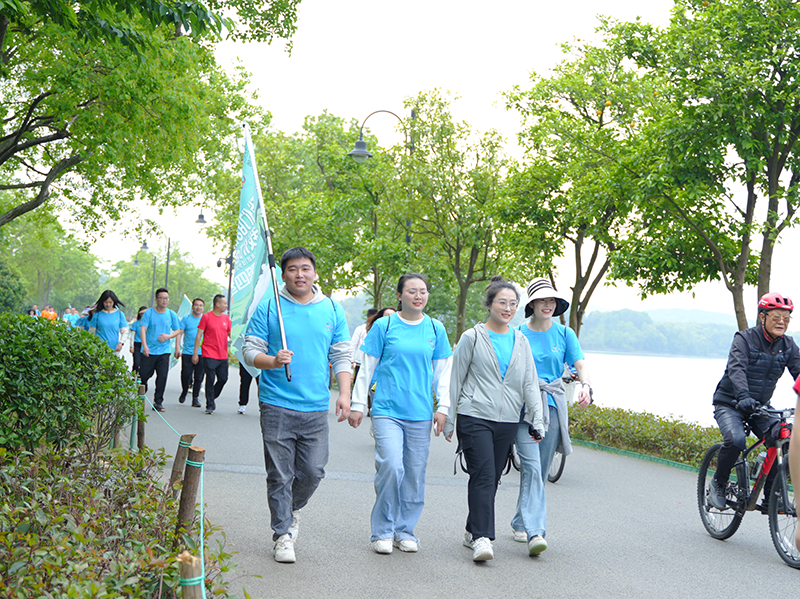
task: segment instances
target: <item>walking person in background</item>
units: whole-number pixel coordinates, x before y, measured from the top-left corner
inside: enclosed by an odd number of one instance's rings
[[[391,307],[384,307],[379,310],[369,318],[365,324],[365,333],[362,340],[362,344],[363,346],[363,341],[375,322],[385,316],[389,316],[396,313],[395,309]],[[367,407],[366,416],[371,418],[371,413],[377,381],[377,370],[373,375],[369,385]],[[363,352],[361,352],[361,358],[363,361]]]
[[[250,386],[254,378],[244,365],[240,365],[239,370],[240,381],[239,394],[239,407],[237,411],[240,414],[244,415],[249,401]],[[255,379],[257,388],[258,388],[260,376],[256,376]]]
[[[409,273],[402,276],[398,282],[397,293],[401,308],[399,312],[375,321],[362,346],[364,354],[360,375],[354,387],[354,399],[349,421],[354,429],[360,425],[366,409],[369,384],[377,368],[377,384],[372,413],[375,444],[376,473],[375,478],[376,498],[371,517],[371,542],[375,553],[390,554],[395,546],[405,552],[418,552],[419,540],[413,532],[424,507],[425,477],[431,437],[431,420],[437,436],[443,431],[450,402],[449,388],[452,353],[444,325],[422,313],[428,301],[429,286],[426,278],[421,274]],[[433,414],[433,389],[438,400],[437,413]]]
[[[515,444],[521,461],[520,486],[516,512],[511,524],[516,542],[527,542],[530,556],[537,556],[547,549],[546,532],[546,506],[545,487],[551,463],[556,450],[566,456],[572,453],[568,425],[568,412],[562,379],[565,363],[574,365],[578,374],[578,404],[583,408],[592,402],[588,370],[577,337],[572,329],[552,320],[565,313],[570,303],[558,293],[547,279],[535,278],[526,287],[525,315],[529,320],[519,327],[530,345],[539,381],[545,431],[544,439],[538,444],[529,436],[527,423],[520,421]]]
[[[213,297],[213,310],[201,316],[197,329],[193,352],[191,359],[194,364],[199,364],[201,360],[201,346],[206,382],[206,414],[213,415],[216,409],[215,400],[220,394],[228,379],[229,369],[228,347],[232,326],[230,319],[226,313],[227,307],[227,301],[224,295],[218,294]]]
[[[450,386],[450,407],[444,430],[445,437],[449,442],[455,426],[460,449],[465,457],[469,474],[468,495],[469,508],[463,545],[473,549],[473,561],[486,561],[494,558],[492,542],[495,538],[495,497],[500,478],[519,428],[519,414],[524,409],[529,438],[536,444],[543,436],[542,405],[536,368],[527,340],[521,331],[510,329],[509,324],[516,312],[519,302],[519,294],[513,285],[496,275],[487,288],[485,304],[490,313],[486,324],[479,324],[464,333],[455,349]]]
[[[169,370],[170,346],[170,340],[178,336],[180,332],[180,322],[176,313],[168,308],[169,300],[169,291],[165,288],[160,288],[155,291],[156,306],[147,310],[143,315],[140,330],[142,358],[140,366],[140,376],[142,384],[147,388],[147,381],[156,373],[156,382],[154,394],[154,411],[164,412],[163,403],[163,398]]]
[[[778,417],[757,413],[762,406],[771,407],[769,403],[777,383],[784,371],[788,369],[794,379],[800,377],[800,350],[792,337],[785,334],[790,322],[793,305],[792,300],[777,293],[767,293],[759,299],[757,326],[735,333],[724,374],[713,395],[714,415],[723,438],[723,445],[719,451],[716,472],[711,481],[708,500],[717,509],[725,509],[730,472],[746,444],[744,425],[746,421],[757,436],[763,436],[779,421]],[[768,498],[776,470],[772,469],[764,485],[764,497]],[[761,509],[765,514],[767,505],[762,503]]]
[[[179,403],[185,402],[190,386],[192,390],[192,407],[201,408],[199,400],[204,373],[204,365],[202,349],[198,350],[198,361],[194,362],[193,357],[198,329],[204,310],[204,300],[197,298],[192,301],[191,313],[181,319],[181,332],[177,339],[175,354],[176,359],[181,359],[181,385],[182,389],[179,399]]]
[[[96,303],[96,311],[92,313],[88,321],[89,330],[94,332],[107,343],[110,349],[118,356],[123,347],[123,332],[127,329],[128,324],[123,312],[118,307],[125,307],[112,290],[105,290]]]
[[[282,346],[275,298],[262,299],[249,322],[243,349],[245,363],[261,370],[259,386],[260,415],[267,479],[267,494],[274,540],[273,555],[276,562],[291,563],[296,562],[295,545],[299,531],[300,510],[304,508],[324,477],[328,456],[328,414],[331,397],[328,384],[331,363],[340,389],[335,411],[340,423],[348,418],[350,407],[350,338],[344,311],[338,303],[323,294],[316,284],[316,260],[313,253],[302,247],[288,249],[280,258],[284,285],[279,291],[288,349]],[[292,381],[288,381],[283,367],[291,363]]]
[[[363,353],[360,348],[367,333],[367,322],[379,311],[374,308],[368,308],[366,315],[366,321],[356,327],[351,338],[351,349],[353,373],[353,383],[357,376],[363,356]]]
[[[137,313],[136,319],[131,323],[129,328],[130,334],[130,351],[132,355],[132,371],[137,374],[139,374],[141,363],[141,335],[140,337],[141,321],[142,317],[147,309],[147,306],[141,306]]]

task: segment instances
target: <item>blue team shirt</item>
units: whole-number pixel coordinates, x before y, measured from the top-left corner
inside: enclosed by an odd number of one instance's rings
[[[112,350],[116,350],[120,338],[119,334],[121,329],[127,328],[127,322],[122,311],[118,309],[110,313],[103,311],[95,312],[88,321],[88,328],[95,327],[97,335],[107,343]]]
[[[141,342],[140,331],[141,325],[141,321],[142,320],[138,319],[133,321],[130,325],[130,329],[134,334],[134,342]]]
[[[501,376],[504,379],[513,351],[514,345],[514,334],[513,330],[509,330],[506,334],[502,334],[491,331],[487,329],[497,358]]]
[[[66,314],[63,318],[64,321],[67,322],[70,327],[75,327],[76,323],[79,319],[79,315],[75,314]]]
[[[344,311],[338,303],[326,297],[319,302],[307,304],[298,304],[280,296],[281,306],[288,348],[294,352],[291,363],[292,381],[287,382],[284,368],[262,370],[259,380],[259,400],[270,405],[301,412],[328,411],[330,401],[328,356],[332,344],[351,340]],[[282,347],[274,297],[261,302],[250,319],[246,335],[256,337],[268,343],[267,355],[274,356]]]
[[[193,355],[195,343],[198,331],[198,327],[201,317],[196,317],[190,314],[180,320],[180,327],[184,332],[182,355],[183,354]],[[202,346],[198,350],[198,356],[202,356]]]
[[[431,420],[433,413],[433,360],[444,359],[453,355],[444,326],[438,321],[426,316],[416,324],[407,324],[395,315],[378,319],[371,328],[361,348],[364,353],[381,359],[377,369],[377,383],[372,412],[374,416],[390,416],[401,420],[416,421]]]
[[[577,337],[572,329],[558,323],[553,322],[551,328],[544,332],[531,331],[525,322],[519,327],[529,342],[536,367],[538,377],[549,383],[563,376],[565,363],[572,365],[578,360],[585,359]],[[552,396],[548,394],[548,404],[556,406]]]
[[[171,334],[172,332],[180,329],[180,322],[175,312],[169,309],[163,313],[159,313],[153,308],[149,308],[142,317],[140,327],[147,328],[146,335],[146,339],[149,352],[152,355],[160,355],[170,353],[170,347],[171,339],[163,342],[158,341],[158,337],[162,334]]]

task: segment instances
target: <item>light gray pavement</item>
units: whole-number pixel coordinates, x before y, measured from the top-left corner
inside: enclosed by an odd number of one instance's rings
[[[422,543],[418,554],[377,555],[370,549],[369,517],[373,502],[373,443],[368,422],[356,431],[330,414],[330,459],[325,480],[302,513],[296,564],[277,564],[271,557],[271,536],[255,382],[246,415],[237,414],[239,377],[235,367],[212,416],[179,402],[179,366],[170,373],[163,415],[179,433],[198,433],[194,443],[206,449],[204,492],[207,518],[225,531],[228,550],[234,551],[235,573],[227,576],[241,598],[243,586],[252,597],[434,598],[439,597],[551,597],[612,598],[667,597],[718,598],[740,592],[794,597],[800,585],[800,572],[785,566],[771,544],[766,516],[749,512],[735,536],[724,543],[713,539],[703,529],[695,503],[695,473],[577,446],[559,483],[548,485],[548,549],[539,558],[528,558],[525,545],[512,540],[510,525],[518,490],[518,473],[505,475],[497,495],[495,559],[479,565],[471,562],[471,551],[461,545],[466,515],[466,474],[453,475],[454,445],[433,437],[427,474],[426,505],[416,532]],[[179,439],[148,406],[146,444],[174,454]]]

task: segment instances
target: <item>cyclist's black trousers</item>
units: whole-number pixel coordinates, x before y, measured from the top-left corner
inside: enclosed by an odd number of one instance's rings
[[[716,477],[719,482],[727,482],[730,472],[736,462],[741,451],[746,448],[746,440],[743,423],[748,422],[753,432],[761,438],[775,423],[779,422],[779,418],[768,416],[746,416],[732,407],[717,405],[715,409],[714,416],[717,422],[724,441],[719,453]]]

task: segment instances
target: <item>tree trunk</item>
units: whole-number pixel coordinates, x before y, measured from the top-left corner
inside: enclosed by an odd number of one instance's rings
[[[459,341],[465,329],[466,305],[470,283],[468,282],[463,282],[459,281],[459,293],[457,299],[457,319],[456,324],[457,324],[455,340],[456,344]]]

